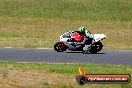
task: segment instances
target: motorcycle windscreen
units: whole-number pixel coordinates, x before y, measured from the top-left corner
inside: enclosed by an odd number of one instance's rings
[[[84,38],[84,36],[79,34],[80,33],[74,32],[76,33],[73,33],[72,37],[75,42],[82,42]]]

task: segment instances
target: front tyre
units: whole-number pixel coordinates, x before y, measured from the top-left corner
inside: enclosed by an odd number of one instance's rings
[[[54,49],[54,50],[58,52],[62,52],[66,50],[67,50],[67,46],[62,42],[57,42],[56,44],[55,42]]]

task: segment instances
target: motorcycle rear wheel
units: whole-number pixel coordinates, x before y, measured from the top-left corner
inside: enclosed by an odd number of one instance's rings
[[[103,46],[101,42],[97,42],[92,44],[90,49],[89,52],[93,54],[95,54],[100,51],[102,50]]]

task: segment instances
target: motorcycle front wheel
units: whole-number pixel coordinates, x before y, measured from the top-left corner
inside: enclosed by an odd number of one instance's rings
[[[62,42],[57,42],[56,44],[55,42],[54,49],[54,50],[58,52],[62,52],[67,50],[67,46]]]

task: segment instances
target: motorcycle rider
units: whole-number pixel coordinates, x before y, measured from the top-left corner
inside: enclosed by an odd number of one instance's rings
[[[83,52],[86,53],[88,53],[86,52],[90,49],[91,43],[92,45],[93,36],[89,31],[84,28],[86,27],[81,26],[79,29],[79,30],[73,32],[78,32],[79,34],[84,36],[84,38],[82,42],[73,42],[73,45],[76,44],[78,45],[83,44],[85,45],[83,49]]]
[[[80,34],[84,35],[84,39],[82,43],[83,44],[85,44],[85,47],[83,49],[84,53],[88,53],[86,52],[90,49],[91,43],[92,45],[93,36],[89,31],[84,28],[86,27],[80,27],[79,30]]]

